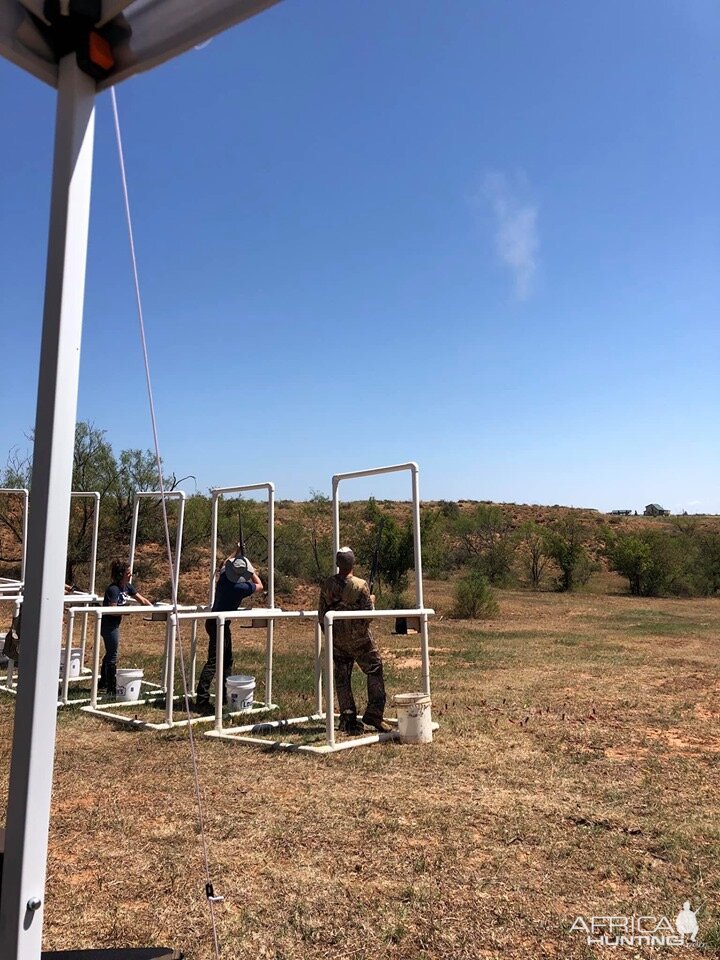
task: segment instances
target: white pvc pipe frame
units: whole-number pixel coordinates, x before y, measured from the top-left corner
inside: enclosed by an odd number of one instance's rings
[[[173,573],[176,586],[179,590],[180,568],[183,538],[184,516],[186,497],[185,492],[180,490],[159,491],[136,491],[134,497],[133,513],[130,548],[128,562],[132,571],[136,551],[140,504],[141,500],[176,500],[178,504],[178,515],[175,540],[175,554],[173,562]],[[175,674],[175,657],[177,626],[174,620],[168,617],[161,689],[166,693],[166,722],[172,727],[172,720]],[[99,658],[99,622],[97,623],[95,661]],[[97,679],[94,674],[93,687],[96,693]]]
[[[209,598],[209,608],[214,601],[219,499],[224,494],[266,490],[268,495],[268,595],[271,609],[259,608],[240,612],[236,618],[244,620],[265,619],[267,630],[265,690],[265,702],[254,704],[252,712],[261,712],[278,708],[272,701],[272,667],[274,618],[267,613],[279,613],[274,608],[274,483],[263,482],[236,486],[212,488],[211,551]],[[162,729],[210,721],[213,717],[197,717],[180,721],[174,720],[173,711],[174,696],[168,694],[174,691],[174,664],[178,624],[171,606],[154,605],[153,612],[166,613],[168,622],[163,683],[150,696],[166,693],[166,720],[161,724],[131,719],[111,712],[113,708],[136,705],[148,702],[147,700],[99,704],[97,694],[99,654],[95,654],[90,706],[82,708],[87,712],[145,729]],[[210,610],[197,612],[197,607],[178,607],[182,615],[192,614],[190,689],[194,689],[197,657],[197,626],[199,619],[218,619],[218,665],[223,663],[220,641],[222,636],[221,622],[232,617],[229,613],[213,616]],[[94,608],[91,612],[98,617],[96,625],[96,650],[99,650],[99,624],[103,609]],[[135,509],[134,514],[131,554],[133,558],[138,515]],[[216,711],[222,712],[224,692],[216,697]],[[135,496],[162,496],[158,493],[143,493]],[[124,608],[123,614],[130,613],[133,608]],[[218,670],[217,678],[222,677],[222,670]],[[181,491],[166,492],[170,496]],[[173,668],[167,666],[172,658]],[[182,521],[178,531],[181,536]],[[117,613],[117,609],[112,607],[112,612]],[[180,507],[184,511],[184,501]],[[216,678],[216,689],[219,682]]]
[[[425,694],[430,696],[429,647],[427,617],[422,615],[424,605],[421,540],[419,479],[419,468],[417,462],[411,461],[404,463],[337,474],[332,477],[333,541],[333,552],[334,558],[340,548],[339,493],[340,483],[345,480],[369,477],[407,471],[411,472],[412,486],[412,512],[416,611],[398,616],[420,616],[422,675],[422,687]]]
[[[412,503],[416,608],[378,611],[329,611],[324,618],[325,636],[325,652],[324,663],[321,653],[320,630],[316,631],[316,715],[223,729],[222,712],[217,708],[215,730],[206,732],[206,736],[266,747],[269,741],[260,737],[241,736],[245,733],[258,733],[293,725],[324,719],[326,726],[326,745],[316,746],[273,742],[274,748],[312,753],[328,753],[398,738],[397,730],[335,743],[334,718],[333,621],[339,619],[375,619],[405,617],[417,617],[420,621],[422,677],[423,692],[430,696],[428,619],[435,611],[424,607],[422,575],[419,481],[419,466],[414,462],[398,464],[333,475],[333,558],[340,547],[339,500],[339,487],[342,480],[410,471],[412,479]],[[321,710],[323,668],[326,675],[325,712]],[[221,652],[218,644],[218,658]]]
[[[74,624],[73,605],[92,603],[97,599],[96,591],[96,577],[100,511],[100,492],[71,491],[71,499],[84,499],[91,498],[94,502],[88,591],[64,595],[63,600],[64,607],[70,608],[65,633],[65,660],[63,674],[59,679],[62,689],[58,702],[59,707],[88,701],[69,701],[68,688],[70,682],[81,682],[87,678],[87,672],[83,674],[85,661],[88,613],[83,614],[81,637],[81,675],[77,677],[70,677],[70,653],[72,645],[72,635]],[[15,665],[12,660],[8,660],[5,683],[0,685],[0,691],[16,695],[17,691],[17,682],[15,678]],[[19,613],[24,599],[21,592],[17,597],[0,599],[14,599],[16,603],[15,616]]]
[[[21,593],[24,584],[27,547],[27,541],[29,506],[29,491],[25,488],[0,488],[0,495],[19,495],[22,499],[22,531],[21,554],[21,568],[19,581],[6,578],[0,579],[0,599],[5,599],[2,594],[7,593],[11,594]],[[6,599],[14,599],[13,596]]]
[[[275,609],[275,544],[274,539],[275,517],[275,485],[271,482],[260,482],[249,484],[211,488],[212,508],[211,531],[211,558],[208,608],[211,608],[214,601],[216,582],[218,519],[220,498],[224,495],[235,493],[266,491],[268,507],[267,528],[268,555],[267,564],[268,568],[267,605],[271,610]],[[266,619],[265,684],[265,700],[263,704],[258,704],[258,709],[275,709],[272,698],[274,619],[256,615],[256,619]],[[197,620],[193,620],[192,632],[191,687],[195,687],[197,632]],[[223,661],[220,641],[223,631],[218,624],[218,642],[217,677],[222,677],[221,665]],[[216,682],[216,699],[220,700],[221,706],[224,693],[220,688],[222,682]]]
[[[334,725],[333,624],[337,619],[377,619],[414,616],[419,617],[426,625],[428,617],[434,615],[434,610],[427,608],[371,611],[329,611],[324,620],[325,632],[325,655],[322,654],[322,635],[317,618],[315,624],[315,714],[308,716],[248,724],[236,727],[224,728],[221,713],[216,712],[215,729],[205,733],[207,737],[250,745],[309,754],[326,754],[396,739],[400,736],[396,730],[349,739],[336,744]],[[326,741],[324,745],[300,745],[296,743],[270,740],[260,735],[314,721],[324,721]],[[297,617],[317,617],[316,611],[270,613],[275,619]],[[327,678],[323,707],[323,671]],[[438,724],[433,723],[432,728],[438,730]],[[246,615],[251,611],[240,611]]]
[[[165,730],[173,727],[213,721],[221,726],[224,697],[216,694],[215,703],[216,710],[215,717],[195,717],[178,721],[172,718],[172,698],[167,696],[165,722],[159,723],[129,717],[112,711],[120,709],[131,709],[150,702],[152,697],[131,701],[115,701],[111,703],[99,703],[97,695],[97,678],[99,674],[100,622],[103,613],[118,613],[117,607],[107,608],[88,608],[87,612],[97,617],[96,630],[96,651],[93,672],[93,685],[90,705],[82,707],[83,711],[96,716],[120,722],[139,729],[154,730]],[[254,608],[235,611],[214,613],[206,610],[179,608],[177,620],[188,620],[196,624],[199,620],[214,619],[218,622],[218,637],[226,620],[253,621],[260,613],[263,619],[289,619],[314,618],[316,627],[316,663],[320,662],[320,634],[316,611],[283,611],[279,609]],[[179,625],[176,621],[173,608],[168,605],[155,605],[152,610],[167,614],[169,631],[172,624],[176,630]],[[236,712],[230,715],[266,712],[271,709],[277,709],[276,705],[267,706],[263,703],[255,706],[250,710]],[[122,615],[144,613],[148,608],[123,607]],[[316,704],[321,703],[321,686],[316,694]],[[316,685],[321,683],[321,674],[316,669]],[[219,670],[216,674],[216,689],[221,674]],[[222,649],[219,649],[220,658],[218,662],[222,664]],[[156,695],[163,693],[159,688]]]
[[[87,617],[99,609],[118,615],[117,607],[84,609],[78,603],[86,603],[95,597],[74,598],[70,596],[67,600],[74,603],[68,611],[68,619],[65,635],[65,664],[62,681],[63,685],[58,706],[79,706],[88,703],[97,708],[97,691],[98,677],[94,666],[99,664],[99,633],[101,616],[96,620],[95,643],[90,697],[69,700],[68,686],[71,682],[85,679],[87,675],[75,678],[69,677],[73,627],[76,614],[82,614],[83,624],[81,664],[85,663]],[[178,520],[175,542],[175,558],[173,564],[176,581],[179,576],[186,494],[183,490],[150,491],[138,491],[134,494],[132,527],[130,535],[130,556],[128,561],[131,569],[135,559],[141,499],[170,499],[179,501]],[[163,665],[163,684],[157,684],[143,680],[143,685],[151,688],[151,693],[158,697],[174,686],[175,634],[167,627],[166,632]],[[147,615],[147,607],[128,607],[123,613],[137,610]],[[95,577],[93,568],[92,593],[95,588]],[[172,703],[169,708],[171,712],[170,721],[172,723]],[[163,608],[153,607],[156,612]],[[97,534],[94,542],[97,548]],[[96,516],[99,521],[99,510]]]

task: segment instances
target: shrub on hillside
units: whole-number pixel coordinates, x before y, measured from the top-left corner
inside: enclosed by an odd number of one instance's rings
[[[640,533],[612,536],[606,547],[606,554],[610,568],[627,577],[631,594],[638,596],[659,596],[664,595],[687,596],[703,592],[698,563],[698,550],[692,533],[657,530],[648,530]],[[705,581],[704,586],[709,586],[711,581]]]
[[[457,582],[454,591],[454,604],[452,616],[462,619],[490,619],[498,613],[498,604],[486,577],[477,570],[471,570]]]

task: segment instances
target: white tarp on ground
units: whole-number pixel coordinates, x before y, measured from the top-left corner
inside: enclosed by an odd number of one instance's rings
[[[104,0],[102,22],[108,22],[119,16],[124,18],[131,31],[129,38],[114,48],[116,67],[108,78],[98,83],[99,91],[170,59],[232,26],[274,5],[280,0]],[[0,0],[0,54],[37,77],[53,86],[57,86],[57,63],[37,21],[43,19],[43,0]]]

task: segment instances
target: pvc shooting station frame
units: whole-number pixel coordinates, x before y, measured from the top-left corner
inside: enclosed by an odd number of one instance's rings
[[[177,624],[171,604],[154,604],[151,608],[133,605],[123,605],[121,616],[147,616],[151,610],[150,619],[165,622],[165,642],[160,684],[143,679],[140,684],[145,696],[133,701],[106,700],[98,694],[100,667],[102,614],[118,615],[118,607],[97,607],[75,611],[95,617],[91,694],[81,709],[85,712],[141,729],[167,729],[183,723],[173,718],[175,701],[181,698],[174,695]],[[178,502],[178,510],[173,567],[175,579],[179,584],[186,498],[185,492],[180,490],[164,491],[137,491],[134,496],[129,559],[131,570],[134,563],[138,539],[140,505],[142,500],[170,500]],[[163,697],[165,701],[165,719],[161,722],[142,721],[118,712],[148,704]]]
[[[373,611],[329,611],[324,618],[324,656],[320,625],[317,621],[317,611],[285,612],[272,615],[277,619],[295,617],[315,617],[315,714],[308,716],[225,728],[221,711],[216,711],[215,728],[204,735],[208,737],[255,746],[308,754],[322,755],[399,739],[398,730],[351,738],[337,743],[335,738],[334,719],[333,631],[336,620],[362,619],[366,620],[405,617],[420,618],[423,693],[430,694],[428,627],[428,617],[434,615],[434,610],[424,607],[423,597],[419,497],[419,468],[415,462],[334,475],[333,480],[333,559],[339,549],[340,537],[339,514],[339,485],[342,480],[410,470],[412,477],[413,523],[415,563],[416,608]],[[318,721],[325,722],[325,743],[320,745],[271,740],[267,735]],[[388,722],[396,726],[397,721],[390,718]],[[433,722],[432,729],[437,730],[440,726]],[[323,673],[325,695],[323,709]]]
[[[211,521],[211,554],[208,610],[211,611],[215,596],[217,559],[217,544],[220,502],[225,495],[265,491],[267,496],[267,541],[268,547],[267,568],[267,608],[253,608],[254,617],[246,624],[247,617],[240,618],[239,626],[266,626],[264,701],[254,701],[251,709],[242,712],[254,713],[278,710],[272,699],[274,628],[274,618],[265,616],[266,610],[275,611],[275,487],[273,482],[259,482],[248,484],[210,488],[212,506]],[[222,640],[224,629],[223,623],[217,618],[216,674],[215,683],[216,715],[222,716],[224,692],[221,688],[223,653]],[[197,619],[193,619],[191,645],[191,686],[194,691],[196,684],[197,642]],[[213,718],[197,718],[206,721]]]
[[[416,462],[412,461],[404,463],[333,475],[332,483],[333,535],[333,556],[340,548],[339,489],[342,481],[409,471],[411,476],[412,512],[415,594],[416,610],[397,614],[396,617],[410,617],[419,618],[420,624],[422,676],[422,692],[429,696],[430,692],[428,623],[428,614],[424,612],[424,599],[422,567],[419,480],[419,468]]]
[[[134,701],[115,701],[104,703],[98,695],[97,687],[99,674],[100,624],[102,613],[117,613],[117,608],[94,608],[86,612],[96,618],[92,690],[89,705],[82,708],[87,713],[144,730],[165,730],[176,727],[212,722],[214,718],[205,716],[175,719],[174,713],[177,702],[183,700],[182,695],[174,695],[175,661],[179,623],[175,619],[172,605],[155,605],[152,609],[152,619],[166,620],[166,643],[162,685],[155,685],[143,680],[143,686],[150,688],[146,696]],[[226,620],[237,619],[246,622],[249,627],[259,620],[267,628],[266,657],[266,702],[255,702],[248,713],[258,713],[279,709],[271,700],[273,640],[273,618],[281,612],[271,604],[271,608],[255,608],[229,613],[213,614],[207,607],[178,606],[179,621],[189,621],[192,625],[190,650],[191,662],[189,686],[194,691],[197,653],[197,627],[200,620],[215,618],[218,622],[218,664],[222,664],[222,626]],[[266,490],[268,494],[268,595],[274,601],[274,484],[266,482],[212,489],[211,568],[209,592],[210,607],[214,599],[215,581],[214,573],[217,562],[217,538],[219,501],[224,494],[249,491]],[[160,723],[128,716],[118,711],[130,710],[152,702],[161,697],[165,697],[165,719]],[[123,607],[122,615],[148,614],[148,607]],[[216,712],[222,717],[224,696],[216,697]],[[134,522],[131,555],[134,559],[136,524]],[[181,491],[168,491],[166,497],[174,494],[185,496]],[[136,496],[161,496],[156,491]],[[179,547],[175,562],[179,571]],[[180,507],[184,511],[184,499]],[[219,670],[215,678],[222,676]]]
[[[0,488],[0,496],[19,496],[22,500],[21,566],[19,579],[0,577],[0,601],[14,601],[22,594],[25,578],[25,571],[27,547],[29,509],[29,491],[25,488]]]
[[[0,0],[0,55],[57,90],[57,103],[47,262],[32,471],[33,509],[28,525],[25,602],[23,675],[19,682],[12,747],[0,908],[0,955],[3,960],[41,960],[50,812],[57,714],[52,693],[58,678],[63,609],[63,581],[66,559],[84,301],[94,137],[96,92],[169,60],[273,5],[277,0],[161,0],[151,4],[138,0],[103,4],[103,17],[90,27],[100,29],[118,22],[124,39],[112,53],[112,66],[99,81],[81,67],[79,46],[60,56],[54,44],[72,13],[72,4],[59,4],[59,19],[49,24],[45,15],[48,8],[37,0]],[[127,950],[127,957],[169,957],[171,950]]]
[[[91,499],[94,505],[90,547],[89,574],[89,586],[87,591],[77,590],[63,596],[63,604],[67,612],[64,647],[65,651],[64,667],[58,682],[63,685],[58,700],[58,706],[77,705],[89,702],[89,698],[70,700],[68,693],[70,683],[78,683],[88,679],[90,672],[85,666],[88,614],[83,613],[80,652],[81,675],[74,677],[70,676],[72,640],[75,614],[73,607],[97,602],[96,587],[96,578],[100,512],[100,492],[71,491],[71,500]],[[5,682],[0,685],[0,691],[16,696],[19,678],[12,660],[8,659]],[[16,600],[16,614],[20,611],[24,598],[21,594]]]

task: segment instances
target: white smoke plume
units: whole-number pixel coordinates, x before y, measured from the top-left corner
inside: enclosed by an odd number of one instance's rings
[[[510,179],[506,174],[499,172],[488,172],[485,176],[482,191],[483,198],[490,204],[495,220],[495,246],[499,259],[509,267],[513,275],[515,295],[521,300],[525,300],[530,296],[536,271],[539,242],[537,223],[538,205],[526,197],[529,191],[526,178],[519,176]]]

